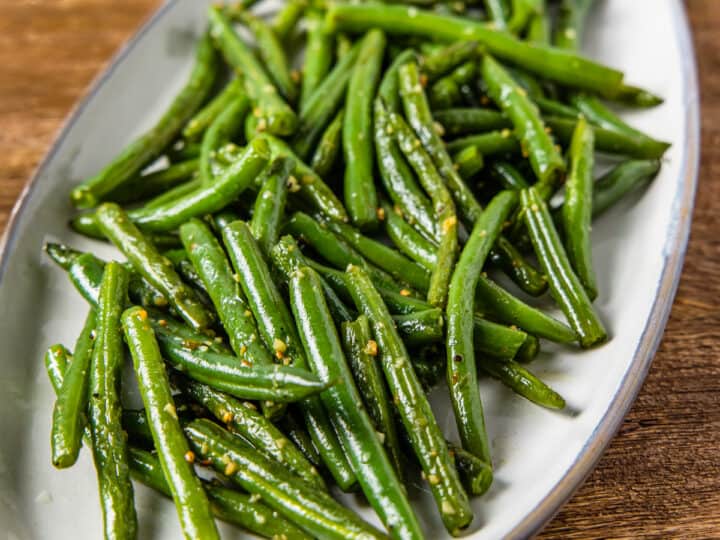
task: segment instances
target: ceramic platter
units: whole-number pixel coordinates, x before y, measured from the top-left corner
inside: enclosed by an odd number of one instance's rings
[[[496,481],[485,496],[473,502],[477,517],[467,536],[474,539],[525,538],[538,531],[585,478],[620,425],[644,379],[666,323],[680,273],[689,227],[699,159],[698,98],[694,57],[684,9],[680,0],[603,0],[593,10],[583,50],[589,56],[626,72],[629,81],[665,97],[665,104],[655,109],[624,114],[632,124],[672,144],[659,177],[645,192],[624,200],[594,224],[593,243],[601,294],[596,304],[613,337],[606,346],[590,352],[546,348],[532,368],[568,399],[568,412],[556,414],[529,404],[492,381],[482,381],[482,394],[496,468]],[[54,342],[73,345],[87,309],[64,275],[43,256],[42,245],[48,238],[113,256],[112,248],[83,240],[65,226],[71,213],[67,195],[72,185],[98,170],[135,136],[148,127],[181,86],[189,70],[194,41],[204,28],[207,1],[176,0],[167,2],[120,53],[71,116],[17,205],[5,238],[0,265],[0,435],[0,521],[5,539],[97,539],[101,534],[101,519],[92,460],[87,450],[71,470],[57,471],[50,464],[49,433],[53,396],[42,362],[43,351]],[[139,486],[136,496],[142,539],[176,539],[181,537],[172,503]],[[410,491],[429,539],[446,537],[427,491],[420,486]],[[451,409],[440,391],[432,399],[440,422],[453,438]],[[367,506],[359,506],[357,497],[343,496],[344,500],[371,521],[376,519]],[[223,538],[240,538],[243,533],[223,525]]]

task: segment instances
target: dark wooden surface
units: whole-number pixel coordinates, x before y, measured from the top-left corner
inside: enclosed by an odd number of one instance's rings
[[[543,532],[541,538],[589,539],[594,538],[720,538],[720,297],[720,157],[720,0],[687,0],[687,6],[693,28],[702,90],[703,145],[699,189],[685,268],[665,336],[649,376],[629,416],[592,475]],[[156,0],[126,0],[122,5],[104,0],[0,0],[0,231],[4,228],[15,199],[49,146],[63,119],[113,54],[160,2]]]

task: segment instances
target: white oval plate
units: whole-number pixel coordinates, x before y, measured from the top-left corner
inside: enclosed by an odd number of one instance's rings
[[[666,98],[663,107],[626,114],[631,123],[672,144],[659,177],[642,196],[633,196],[609,212],[594,226],[593,243],[601,296],[596,304],[612,335],[612,342],[592,352],[560,350],[543,353],[532,368],[567,398],[571,413],[557,414],[533,406],[491,381],[482,381],[482,393],[496,466],[496,480],[488,494],[474,501],[477,517],[468,536],[476,539],[525,538],[538,531],[589,473],[620,424],[643,381],[663,331],[679,277],[690,224],[699,150],[698,99],[694,57],[683,7],[679,0],[605,0],[593,11],[584,50],[590,56],[627,72],[629,81],[647,88]],[[4,352],[0,361],[0,393],[4,398],[0,421],[0,519],[8,539],[61,538],[94,539],[102,533],[93,462],[86,450],[72,470],[55,471],[49,459],[49,433],[53,396],[42,362],[43,351],[52,343],[73,344],[87,308],[61,272],[41,254],[43,242],[51,238],[112,255],[112,248],[82,239],[67,229],[69,189],[79,180],[97,171],[136,135],[146,129],[186,79],[194,40],[204,29],[206,2],[195,0],[168,1],[121,52],[72,115],[15,208],[5,240],[0,265],[0,339]],[[136,497],[142,538],[181,538],[172,504],[139,486]],[[412,493],[430,539],[446,537],[427,492],[421,487]],[[442,425],[452,426],[451,411],[442,395],[433,397]],[[376,520],[367,507],[359,508],[356,497],[342,496],[369,520]],[[225,538],[240,537],[239,531],[225,527]]]

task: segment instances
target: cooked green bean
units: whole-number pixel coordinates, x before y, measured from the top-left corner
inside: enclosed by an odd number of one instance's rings
[[[462,252],[451,281],[446,312],[447,316],[447,381],[455,414],[458,431],[464,448],[489,464],[492,464],[477,380],[473,335],[474,331],[473,318],[475,289],[486,258],[493,244],[500,233],[504,222],[517,203],[517,195],[511,191],[504,191],[496,195],[475,223],[473,230]]]
[[[199,175],[187,182],[183,183],[155,196],[144,204],[144,209],[149,209],[163,206],[195,192],[203,186],[203,182]]]
[[[454,457],[456,466],[461,480],[468,494],[475,496],[483,495],[489,488],[492,483],[493,477],[493,472],[491,467],[486,463],[471,453],[459,447],[457,447],[449,443],[449,448]]]
[[[482,154],[478,151],[477,147],[471,146],[462,150],[453,156],[453,160],[454,164],[457,169],[460,176],[464,181],[470,181],[484,168],[484,159]]]
[[[168,262],[142,234],[119,206],[112,203],[105,203],[99,207],[96,216],[99,225],[103,232],[123,253],[136,271],[161,292],[170,302],[173,307],[189,325],[195,328],[205,328],[212,323],[213,317],[200,302],[194,292],[182,282],[179,276]]]
[[[261,336],[267,347],[274,351],[278,358],[293,364],[301,369],[307,369],[307,362],[292,317],[246,224],[239,220],[224,227],[222,231],[223,240],[253,313],[257,321]],[[326,466],[342,489],[349,489],[355,484],[356,479],[344,455],[318,397],[301,402],[307,426]]]
[[[185,126],[182,133],[185,140],[191,140],[198,139],[220,114],[238,97],[244,94],[244,81],[242,77],[238,76],[232,79],[222,90],[190,119]]]
[[[544,7],[544,12],[533,15],[529,21],[526,36],[528,42],[546,46],[551,44],[551,19],[546,7]]]
[[[284,537],[288,540],[309,540],[309,536],[262,503],[253,501],[252,496],[238,492],[222,486],[209,483],[205,483],[204,488],[210,501],[213,514],[219,519],[239,526],[253,533],[266,538],[276,539]],[[170,497],[171,493],[159,460],[153,453],[137,448],[129,447],[129,458],[132,477],[166,496]]]
[[[283,97],[290,103],[294,103],[298,95],[298,89],[295,81],[293,80],[287,58],[281,42],[281,34],[276,32],[261,18],[245,10],[240,16],[241,20],[254,36],[256,44],[256,49],[263,65]],[[292,0],[288,4],[294,4]]]
[[[505,189],[520,190],[529,187],[529,185],[518,169],[509,162],[495,161],[490,165],[491,175],[501,183],[504,190]]]
[[[71,200],[77,208],[88,208],[96,206],[108,194],[137,175],[145,166],[162,153],[205,100],[215,81],[219,67],[216,54],[209,37],[206,33],[199,43],[196,51],[195,64],[189,80],[153,128],[127,146],[115,159],[96,175],[74,188],[71,193]]]
[[[208,10],[210,25],[210,33],[215,43],[231,66],[243,74],[246,90],[254,106],[253,114],[259,118],[265,129],[271,133],[283,136],[292,134],[297,127],[298,119],[294,112],[281,97],[261,64],[250,49],[235,32],[230,22],[222,12],[221,8],[214,6]]]
[[[437,342],[442,340],[444,334],[443,332],[444,320],[441,308],[432,308],[424,311],[414,312],[412,314],[398,315],[392,316],[398,331],[407,346],[419,346]]]
[[[545,293],[548,287],[547,278],[527,261],[516,247],[506,238],[501,236],[496,242],[489,256],[489,261],[495,266],[501,269],[507,276],[511,278],[516,285],[526,293],[535,296],[539,296]]]
[[[412,35],[443,42],[456,42],[459,36],[467,40],[475,40],[491,54],[551,81],[572,87],[579,88],[607,96],[612,96],[618,92],[623,79],[623,73],[594,62],[570,52],[555,48],[524,43],[506,32],[500,31],[481,23],[454,16],[442,15],[411,7],[365,2],[361,4],[333,3],[328,10],[327,21],[333,30],[361,32],[371,28],[379,28],[390,34]]]
[[[516,84],[509,73],[497,62],[491,57],[486,55],[482,62],[482,73],[490,95],[512,122],[523,149],[528,156],[534,172],[540,183],[544,185],[553,184],[556,180],[557,175],[563,172],[565,168],[564,161],[554,142],[546,130],[537,108],[522,89]]]
[[[518,140],[510,129],[505,129],[498,131],[493,131],[476,135],[471,135],[464,137],[455,139],[447,144],[447,150],[452,153],[458,152],[469,146],[475,146],[485,157],[512,156],[520,153],[520,144]]]
[[[476,58],[478,51],[478,43],[471,41],[458,41],[454,43],[430,54],[423,55],[420,59],[420,68],[428,85],[467,61]]]
[[[421,229],[426,236],[434,237],[436,229],[436,222],[431,202],[416,181],[399,148],[392,133],[392,127],[389,122],[388,113],[382,101],[376,99],[374,107],[374,134],[377,158],[377,162],[381,180],[392,201],[402,211],[404,215]],[[385,85],[391,73],[387,72],[381,86]]]
[[[190,160],[169,164],[166,168],[137,176],[133,179],[123,184],[119,188],[112,191],[108,198],[119,203],[127,203],[134,202],[157,196],[181,185],[186,185],[198,174],[199,159],[190,159]]]
[[[352,221],[356,226],[364,230],[376,229],[378,222],[377,214],[378,202],[374,182],[373,168],[374,158],[374,146],[372,140],[372,115],[373,100],[379,80],[386,39],[381,31],[372,29],[368,32],[360,43],[360,50],[347,87],[346,110],[343,125],[343,147],[345,163],[344,188],[345,205]]]
[[[560,7],[558,19],[554,37],[554,45],[560,48],[574,51],[578,50],[582,39],[585,22],[588,12],[593,4],[594,0],[562,0]]]
[[[401,451],[394,415],[381,367],[376,360],[377,352],[376,343],[372,340],[368,318],[364,315],[360,315],[355,321],[343,322],[341,331],[344,351],[363,402],[379,436],[398,475],[402,477],[404,458]]]
[[[565,198],[562,209],[564,238],[568,259],[578,278],[585,289],[590,300],[594,300],[597,295],[597,285],[592,260],[590,232],[592,215],[594,153],[594,136],[592,127],[588,125],[583,116],[578,121],[569,151],[570,169],[565,186]]]
[[[511,128],[512,124],[508,118],[499,111],[482,108],[457,108],[455,109],[447,109],[434,112],[434,119],[442,125],[446,135],[460,135],[480,133],[495,130],[507,128]]]
[[[126,437],[121,424],[122,409],[119,395],[121,368],[124,360],[120,316],[127,297],[127,272],[120,263],[113,262],[106,264],[100,288],[96,325],[96,337],[92,355],[89,382],[88,422],[102,508],[104,536],[108,539],[135,539],[137,535],[137,519],[135,510],[133,489],[129,474]]]
[[[260,497],[264,503],[310,534],[322,538],[342,540],[351,539],[381,539],[385,536],[334,500],[330,495],[307,484],[279,465],[269,460],[238,438],[207,420],[195,420],[186,426],[185,431],[191,445],[197,454],[210,462],[213,468],[247,491]]]
[[[629,192],[652,181],[660,170],[661,162],[657,160],[640,161],[636,160],[629,160],[618,165],[596,181],[593,187],[592,216],[594,220]]]
[[[76,462],[82,443],[82,437],[87,421],[86,414],[88,399],[88,380],[94,341],[94,335],[96,327],[96,312],[91,308],[75,346],[73,360],[65,375],[63,383],[57,392],[57,399],[54,406],[51,437],[53,465],[59,468],[66,468],[71,466]]]
[[[317,142],[324,130],[346,98],[347,88],[359,51],[359,43],[348,51],[310,95],[300,110],[298,127],[291,141],[291,145],[297,155],[304,159],[309,158]]]
[[[295,164],[291,158],[280,157],[271,164],[268,175],[261,188],[256,199],[252,219],[250,223],[250,228],[263,254],[268,258],[271,249],[278,240],[281,221],[284,217],[287,194],[287,181]]]
[[[44,356],[44,361],[50,382],[57,394],[62,386],[65,374],[72,355],[65,347],[59,344],[55,344],[48,348]]]
[[[399,115],[392,113],[390,119],[398,145],[414,170],[421,184],[432,200],[440,234],[436,256],[436,263],[431,273],[427,296],[429,303],[437,307],[443,307],[446,301],[448,287],[457,255],[458,247],[457,229],[458,223],[453,199],[431,157],[420,143],[420,139],[415,136],[410,128]],[[401,74],[405,71],[401,68]]]
[[[660,97],[644,89],[629,85],[622,84],[617,94],[610,98],[625,105],[633,107],[646,108],[654,107],[660,105],[665,101]]]
[[[244,121],[250,105],[247,97],[243,94],[239,94],[237,98],[231,101],[226,107],[214,120],[205,132],[202,141],[199,165],[199,175],[204,183],[208,184],[214,180],[214,176],[212,168],[212,161],[215,151],[224,144],[231,141],[244,125]]]
[[[586,349],[607,340],[607,334],[592,305],[581,283],[573,271],[545,203],[533,187],[520,192],[524,220],[536,254],[545,273],[548,277],[551,294],[564,313],[574,331],[580,344]]]
[[[291,440],[307,459],[311,463],[318,468],[323,466],[322,460],[314,445],[313,441],[304,425],[296,418],[290,406],[287,412],[279,421],[278,425],[287,436]]]
[[[507,26],[506,2],[502,0],[483,0],[484,7],[492,23],[493,27],[499,30],[505,30]]]
[[[342,128],[344,120],[344,109],[340,109],[334,118],[323,133],[312,158],[311,165],[313,170],[321,177],[327,177],[330,173],[338,158],[341,153],[342,137]]]
[[[329,71],[332,61],[334,36],[326,30],[322,13],[316,10],[310,10],[307,15],[307,40],[304,59],[299,105],[301,109],[307,102],[314,91],[325,78]]]
[[[208,226],[198,219],[192,219],[181,226],[180,233],[188,255],[194,267],[197,271],[216,309],[223,327],[227,333],[232,348],[241,361],[268,366],[273,364],[272,356],[258,339],[258,330],[239,285],[234,278],[230,264],[222,247]],[[265,415],[274,416],[281,414],[284,408],[268,403],[262,403]]]
[[[319,278],[310,267],[302,267],[289,276],[291,305],[312,370],[322,379],[339,381],[320,395],[362,489],[375,511],[395,538],[418,538],[422,536],[422,532],[404,491],[367,414],[363,408],[358,407],[361,399],[344,355],[339,338],[325,300]]]
[[[510,360],[487,359],[481,358],[478,363],[481,369],[499,380],[518,394],[539,405],[552,409],[563,409],[566,401],[555,391],[517,362]]]
[[[460,87],[452,77],[443,77],[432,85],[428,91],[427,99],[433,111],[440,111],[460,106],[462,101],[462,93]]]
[[[440,429],[419,381],[413,369],[406,349],[396,330],[382,298],[373,286],[368,275],[362,268],[350,265],[347,271],[349,287],[357,308],[368,317],[379,348],[380,361],[394,402],[432,492],[446,528],[453,534],[457,534],[469,525],[473,518],[468,499],[461,484]]]
[[[219,538],[208,500],[199,479],[195,474],[189,449],[178,419],[167,374],[161,354],[146,312],[142,307],[131,307],[122,314],[122,323],[126,340],[131,353],[140,392],[145,408],[153,438],[155,448],[174,500],[184,535],[189,538],[208,539]]]
[[[219,421],[226,425],[228,430],[239,435],[257,450],[286,467],[309,483],[320,489],[326,489],[323,481],[316,469],[273,423],[258,412],[251,403],[244,403],[207,385],[192,380],[188,378],[177,376],[172,381],[184,394],[207,409]]]
[[[138,227],[146,231],[168,231],[174,229],[192,217],[200,216],[210,213],[217,212],[232,202],[246,189],[251,186],[270,158],[270,150],[265,140],[260,138],[256,138],[250,142],[239,158],[228,167],[219,178],[200,188],[184,196],[161,205],[129,211],[129,216]]]
[[[385,230],[388,236],[398,250],[430,271],[435,267],[437,246],[433,243],[422,236],[404,219],[404,214],[399,207],[391,208],[385,204]]]
[[[282,40],[286,39],[292,31],[303,14],[308,4],[307,0],[288,0],[284,5],[275,15],[271,23],[273,32]]]
[[[528,363],[536,358],[540,351],[540,343],[538,338],[528,333],[526,340],[518,350],[513,359],[518,362],[523,363]],[[504,358],[509,358],[509,356],[505,356]]]
[[[543,13],[544,9],[544,0],[511,0],[511,16],[508,22],[508,29],[512,32],[517,34],[523,32],[528,26],[532,18]]]
[[[382,103],[389,112],[397,113],[401,113],[401,105],[399,91],[398,71],[401,66],[416,59],[416,51],[413,49],[405,49],[396,56],[385,71],[379,87],[377,95],[382,101]]]

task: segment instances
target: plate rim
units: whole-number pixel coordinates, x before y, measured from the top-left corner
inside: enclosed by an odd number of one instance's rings
[[[699,179],[700,145],[700,104],[697,62],[687,12],[681,0],[671,0],[676,38],[682,55],[683,97],[686,109],[685,128],[687,139],[683,149],[681,170],[676,181],[677,186],[673,203],[672,222],[666,235],[664,247],[665,258],[654,301],[637,347],[627,370],[606,410],[582,449],[560,479],[538,503],[504,538],[520,540],[534,536],[549,522],[580,487],[595,468],[607,447],[615,436],[641,389],[663,336],[680,280],[692,222],[695,196]],[[63,142],[90,102],[116,70],[121,61],[131,53],[138,43],[179,0],[165,0],[118,50],[75,103],[53,138],[48,150],[21,191],[12,209],[0,242],[0,285],[7,274],[10,253],[15,245],[19,220],[48,166],[58,152]]]

